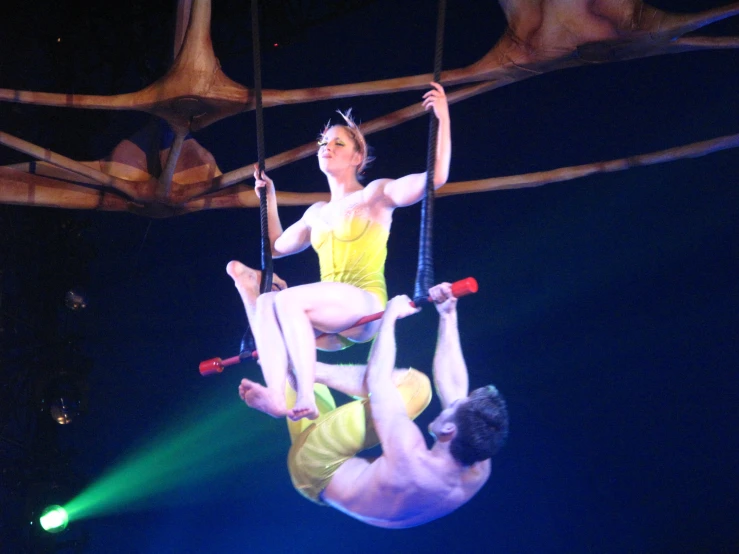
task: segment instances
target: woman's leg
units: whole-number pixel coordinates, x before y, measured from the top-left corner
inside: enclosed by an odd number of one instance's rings
[[[287,413],[284,394],[287,372],[287,353],[275,314],[274,305],[275,292],[259,294],[260,273],[236,261],[231,261],[227,267],[227,273],[231,276],[242,299],[259,352],[262,371],[267,387],[247,379],[243,380],[240,389],[241,396],[249,406],[276,417],[284,417]]]
[[[340,331],[342,336],[357,342],[369,340],[376,332],[379,322],[373,322],[358,328],[345,330],[363,316],[383,310],[382,305],[374,295],[343,283],[315,283],[284,290],[278,294],[270,293],[259,295],[259,272],[234,261],[227,265],[227,273],[232,277],[244,304],[260,355],[260,363],[267,387],[246,379],[242,382],[248,405],[276,417],[283,417],[287,412],[283,393],[288,367],[288,353],[299,356],[301,366],[295,368],[299,391],[303,389],[303,395],[299,394],[296,409],[289,414],[293,418],[314,417],[313,385],[316,359],[316,332],[329,334],[321,339],[332,351],[343,347],[337,336]]]
[[[344,283],[320,282],[283,290],[276,295],[274,301],[275,310],[287,351],[293,366],[298,388],[298,394],[295,406],[288,414],[292,419],[298,419],[303,417],[314,418],[318,415],[313,394],[313,385],[315,378],[316,352],[315,330],[331,334],[339,333],[355,341],[369,340],[376,333],[380,321],[371,322],[359,328],[346,330],[363,316],[383,310],[381,303],[377,297],[365,291]]]

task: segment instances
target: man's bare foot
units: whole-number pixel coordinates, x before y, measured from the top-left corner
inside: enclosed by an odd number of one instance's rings
[[[287,415],[291,420],[296,421],[305,418],[312,420],[316,419],[320,415],[316,404],[312,388],[311,386],[310,395],[307,399],[301,396],[300,392],[298,393],[298,397],[294,406],[292,409],[287,411]]]
[[[285,403],[284,397],[278,393],[276,393],[260,384],[244,378],[239,386],[239,397],[250,407],[256,409],[273,417],[278,418],[285,417],[288,413]]]

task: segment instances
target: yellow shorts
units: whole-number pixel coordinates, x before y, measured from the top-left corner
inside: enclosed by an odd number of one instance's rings
[[[328,388],[316,384],[316,400],[321,414],[315,421],[303,420],[288,423],[293,444],[288,455],[288,468],[294,486],[299,493],[316,503],[323,504],[320,497],[335,473],[344,462],[362,451],[378,444],[379,440],[373,427],[368,398],[353,401],[336,408]],[[430,381],[426,375],[414,369],[409,369],[396,386],[402,397],[409,417],[414,420],[428,405],[432,397]]]

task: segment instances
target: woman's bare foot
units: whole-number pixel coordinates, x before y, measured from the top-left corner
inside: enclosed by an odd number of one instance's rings
[[[261,272],[250,268],[238,261],[232,260],[227,265],[226,270],[229,276],[231,276],[237,288],[256,295],[259,295],[259,285],[261,276]]]
[[[289,287],[288,286],[287,283],[276,274],[273,273],[272,280],[272,290],[274,291],[283,290]]]
[[[256,409],[276,418],[281,418],[288,415],[284,397],[278,393],[276,393],[260,384],[244,378],[239,386],[239,397],[250,407]]]
[[[227,264],[226,270],[228,274],[234,281],[237,289],[255,297],[259,295],[261,280],[261,271],[250,268],[238,261],[234,260]],[[287,289],[287,283],[274,273],[272,279],[272,290],[276,291]]]
[[[298,397],[294,406],[292,409],[287,411],[288,416],[292,421],[297,421],[303,418],[307,418],[313,420],[319,416],[319,412],[315,400],[312,387],[311,386],[310,395],[306,398],[298,391]]]

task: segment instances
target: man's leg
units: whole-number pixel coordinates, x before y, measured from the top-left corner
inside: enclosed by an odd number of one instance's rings
[[[365,378],[366,365],[328,364],[318,362],[316,368],[316,383],[314,387],[314,397],[321,416],[336,408],[335,401],[328,388],[341,392],[357,399],[366,399],[368,394]],[[312,420],[301,419],[296,421],[288,420],[287,424],[292,443],[294,443],[298,435],[304,431],[310,424]],[[286,390],[286,402],[288,409],[294,405],[296,396],[294,380],[290,378],[290,384]],[[393,381],[398,387],[407,376],[408,369],[398,369],[393,372]],[[417,407],[411,407],[409,413],[417,410]]]
[[[330,391],[326,385],[317,383],[313,385],[314,394],[314,398],[319,414],[319,418],[330,412],[336,408],[336,403]],[[292,445],[295,442],[300,434],[316,421],[305,418],[294,420],[288,417],[286,421]],[[285,395],[286,405],[288,409],[292,408],[295,404],[297,398],[297,394],[294,379],[290,379],[286,388]]]
[[[288,466],[294,486],[304,496],[321,504],[320,495],[336,472],[343,463],[365,449],[375,446],[379,441],[372,425],[369,402],[366,398],[350,402],[322,415],[314,421],[307,424],[304,431],[294,438],[288,457]],[[418,370],[396,370],[393,376],[398,378],[396,385],[402,397],[409,417],[415,418],[426,408],[431,398],[431,387],[429,378]],[[340,366],[327,366],[321,370],[330,373],[335,368],[337,376],[344,367]],[[359,373],[364,366],[349,366],[350,370]]]
[[[366,364],[327,364],[319,362],[316,365],[316,382],[326,385],[330,388],[356,398],[367,398],[367,388],[364,382],[365,380]]]
[[[367,364],[343,364],[335,365],[318,362],[316,366],[316,382],[323,384],[330,388],[356,398],[368,398],[368,389],[365,379]],[[407,373],[408,369],[395,369],[392,375],[393,383],[397,386]]]

